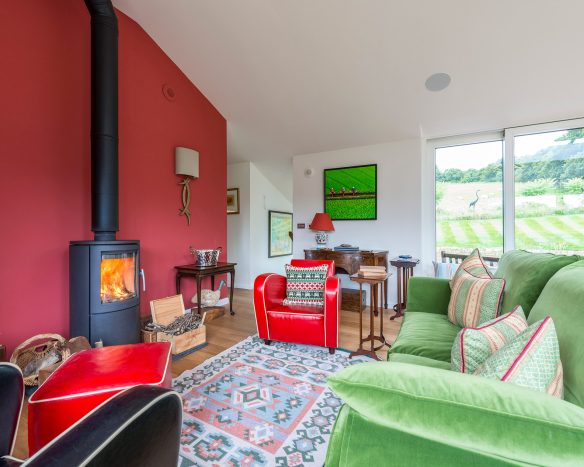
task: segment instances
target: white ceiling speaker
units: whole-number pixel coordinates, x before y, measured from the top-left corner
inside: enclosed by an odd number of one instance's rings
[[[312,177],[312,176],[314,172],[312,168],[307,168],[304,170],[304,174],[306,178]]]
[[[425,83],[425,87],[430,91],[435,92],[441,91],[445,89],[450,85],[451,81],[451,77],[446,73],[436,73],[427,78]]]

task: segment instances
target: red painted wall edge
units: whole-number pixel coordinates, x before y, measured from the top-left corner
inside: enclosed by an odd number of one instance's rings
[[[54,331],[68,337],[69,314],[68,295],[68,244],[70,240],[93,239],[90,229],[90,35],[89,16],[81,0],[29,0],[7,3],[0,18],[0,213],[0,343],[8,345],[8,356],[18,343],[35,334]],[[225,199],[226,181],[226,120],[164,53],[137,23],[118,11],[119,31],[119,122],[120,238],[141,240],[142,264],[147,276],[147,291],[142,295],[141,314],[149,314],[149,300],[175,294],[173,266],[191,262],[188,245],[204,248],[223,246],[223,259],[227,258]],[[200,178],[191,182],[192,195],[191,208],[193,222],[188,228],[185,217],[179,217],[180,197],[179,178],[174,175],[174,150],[176,146],[192,147],[200,152]],[[164,83],[175,89],[176,99],[171,102],[161,92]],[[188,305],[195,286],[185,280],[183,292]]]

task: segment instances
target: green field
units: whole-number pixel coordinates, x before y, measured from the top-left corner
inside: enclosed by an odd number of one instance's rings
[[[325,211],[331,215],[331,219],[375,219],[376,215],[376,202],[375,198],[364,198],[360,199],[339,199],[331,200],[327,199],[325,202]]]
[[[370,166],[353,167],[325,170],[325,181],[324,185],[325,193],[325,211],[331,215],[332,220],[367,219],[376,219],[376,165],[368,165]]]
[[[515,240],[516,248],[535,250],[570,251],[584,251],[584,214],[575,214],[573,215],[556,215],[520,218],[516,219],[516,236]],[[439,250],[451,247],[466,248],[473,248],[477,247],[491,249],[503,248],[502,219],[475,219],[471,220],[446,220],[437,222],[437,246]]]
[[[353,186],[360,192],[376,192],[376,165],[350,168],[329,169],[325,170],[325,192],[327,195],[332,187],[337,193],[344,187],[349,191]]]
[[[437,185],[437,250],[463,253],[477,247],[490,256],[499,256],[503,249],[503,225],[502,218],[503,196],[502,183],[476,182],[474,183],[441,183]],[[515,208],[515,247],[535,251],[550,251],[567,253],[584,251],[584,194],[553,191],[541,191],[536,194],[525,195],[527,184],[518,184],[516,185]]]

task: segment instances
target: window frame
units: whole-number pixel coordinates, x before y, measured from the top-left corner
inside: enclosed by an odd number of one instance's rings
[[[427,148],[424,166],[426,175],[423,181],[423,199],[427,200],[422,209],[422,229],[424,238],[430,238],[430,241],[425,241],[422,250],[423,258],[431,258],[430,262],[436,260],[436,239],[437,235],[436,222],[436,150],[441,148],[465,145],[499,141],[503,141],[503,170],[505,170],[504,131],[491,131],[487,132],[431,139],[427,141]],[[505,225],[505,218],[502,223]]]
[[[572,129],[584,128],[584,118],[577,118],[568,120],[506,128],[501,130],[429,139],[426,142],[426,150],[422,166],[423,170],[422,189],[422,234],[424,239],[422,249],[423,257],[436,261],[437,228],[436,223],[436,150],[440,148],[489,142],[502,141],[503,173],[503,251],[507,252],[515,248],[515,177],[514,168],[515,158],[514,145],[515,137],[557,131],[566,131]]]

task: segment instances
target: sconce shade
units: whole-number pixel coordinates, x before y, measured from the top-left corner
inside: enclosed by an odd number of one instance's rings
[[[316,231],[335,231],[330,215],[327,213],[316,213],[313,219],[311,224],[309,226],[310,229]]]
[[[175,147],[175,175],[182,175],[194,178],[199,178],[199,153],[192,149],[181,147]]]

